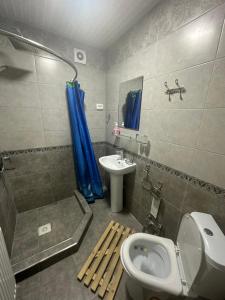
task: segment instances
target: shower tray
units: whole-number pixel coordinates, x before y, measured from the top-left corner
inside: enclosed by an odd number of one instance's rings
[[[76,189],[73,196],[59,201],[44,207],[23,213],[18,218],[16,230],[13,245],[13,250],[11,258],[12,267],[17,280],[19,281],[45,268],[63,258],[77,251],[81,243],[83,237],[88,227],[92,217],[92,211],[84,198]]]

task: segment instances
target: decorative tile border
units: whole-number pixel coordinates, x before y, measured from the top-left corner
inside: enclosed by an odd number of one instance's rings
[[[213,184],[209,183],[180,171],[150,159],[142,156],[136,153],[124,149],[125,153],[132,155],[135,159],[138,159],[155,167],[163,171],[171,174],[187,182],[215,195],[220,197],[225,198],[225,189],[217,186]],[[72,145],[66,145],[62,146],[44,147],[19,150],[8,151],[4,151],[3,154],[8,155],[15,155],[27,153],[45,152],[49,151],[58,150],[63,150],[67,149],[72,148]],[[111,144],[112,143],[101,141],[103,142],[94,142],[93,145],[94,146],[98,145],[107,146],[111,147],[115,149],[118,146]]]
[[[14,155],[30,153],[43,152],[51,151],[56,150],[64,150],[70,148],[72,148],[72,145],[65,145],[61,146],[54,146],[48,147],[30,148],[26,149],[16,150],[3,151],[2,154],[5,155]],[[94,146],[97,145],[105,145],[105,142],[96,142],[92,143]]]
[[[135,159],[138,159],[153,166],[158,168],[159,169],[175,176],[189,183],[207,191],[217,196],[221,197],[225,199],[225,189],[217,186],[213,184],[209,183],[197,178],[187,174],[181,171],[177,170],[165,165],[150,159],[142,156],[136,153],[124,149],[125,153],[132,155]],[[112,144],[108,142],[105,142],[105,145],[113,148],[117,148],[117,146]]]
[[[2,154],[9,155],[13,155],[24,154],[31,153],[44,152],[56,150],[62,150],[67,149],[72,147],[72,145],[66,145],[62,146],[58,146],[48,147],[32,148],[17,150],[11,150],[2,152]]]

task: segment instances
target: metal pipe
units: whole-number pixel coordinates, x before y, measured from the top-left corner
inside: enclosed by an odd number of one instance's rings
[[[0,34],[13,38],[14,38],[19,41],[32,46],[36,47],[53,55],[62,60],[66,63],[75,71],[75,75],[73,79],[72,80],[73,82],[77,79],[78,73],[77,69],[73,62],[66,58],[62,56],[53,50],[39,43],[32,40],[16,34],[0,29]]]

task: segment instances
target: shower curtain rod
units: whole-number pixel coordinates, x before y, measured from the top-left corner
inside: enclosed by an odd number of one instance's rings
[[[74,70],[75,74],[73,79],[72,80],[73,82],[76,81],[78,74],[77,68],[76,67],[73,62],[62,56],[53,50],[39,43],[32,40],[16,34],[0,29],[0,34],[10,37],[29,45],[36,47],[49,53],[55,56],[60,59],[66,63]]]

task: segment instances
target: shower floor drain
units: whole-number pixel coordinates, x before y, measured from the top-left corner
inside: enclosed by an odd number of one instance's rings
[[[43,225],[38,228],[38,236],[40,236],[48,233],[51,232],[51,223],[50,223]]]

